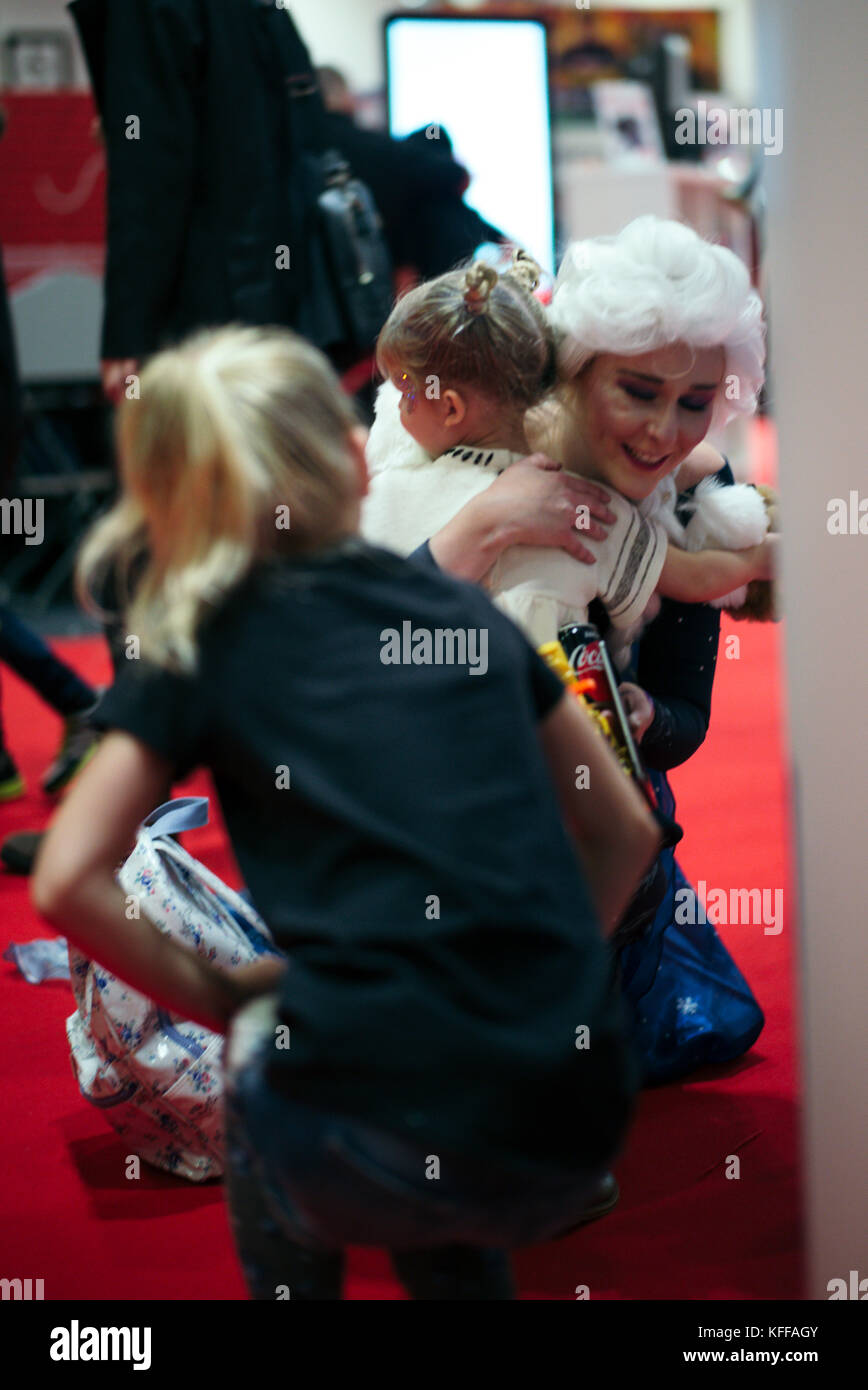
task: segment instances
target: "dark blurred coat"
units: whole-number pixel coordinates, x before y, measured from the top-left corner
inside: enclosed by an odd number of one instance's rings
[[[402,141],[382,132],[358,127],[348,115],[330,112],[326,118],[327,140],[342,152],[355,172],[370,188],[382,218],[394,266],[414,266],[422,279],[431,278],[466,260],[483,241],[501,241],[504,235],[463,202],[462,196],[468,182],[467,171],[453,159],[447,133],[441,130],[437,140],[427,139],[423,130]]]
[[[308,53],[287,13],[269,0],[76,0],[69,7],[80,33],[101,118],[108,159],[106,300],[102,347],[103,357],[143,357],[195,327],[229,321],[296,326],[305,278],[304,200],[294,185],[298,141],[303,138],[301,103],[289,100],[293,81],[313,80]],[[290,269],[277,269],[278,246],[289,246]],[[128,138],[132,117],[139,117],[139,138]]]
[[[16,354],[2,259],[0,254],[0,496],[6,497],[10,495],[18,458],[22,431],[21,397]]]

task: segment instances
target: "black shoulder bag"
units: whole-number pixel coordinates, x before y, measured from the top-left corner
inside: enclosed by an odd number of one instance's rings
[[[269,61],[282,86],[293,195],[303,200],[303,276],[297,326],[300,333],[347,362],[371,351],[394,300],[391,260],[375,201],[368,186],[355,176],[341,151],[328,147],[321,94],[309,54],[288,12],[271,0],[253,0],[261,21]]]

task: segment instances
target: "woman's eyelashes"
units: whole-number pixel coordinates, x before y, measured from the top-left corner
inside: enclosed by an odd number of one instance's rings
[[[628,396],[634,399],[649,402],[655,400],[656,396],[655,392],[646,388],[641,388],[630,384],[622,383],[622,388]]]
[[[622,388],[627,395],[634,399],[646,402],[653,402],[656,398],[656,392],[652,389],[636,386],[632,384],[622,383]],[[683,397],[678,402],[681,407],[692,412],[701,412],[707,410],[712,402],[712,398],[704,397]]]

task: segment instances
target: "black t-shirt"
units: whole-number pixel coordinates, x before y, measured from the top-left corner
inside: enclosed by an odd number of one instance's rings
[[[572,845],[565,831],[535,725],[563,696],[563,688],[513,625],[474,587],[355,540],[315,557],[262,564],[201,629],[199,673],[187,679],[132,660],[101,704],[100,723],[127,731],[172,761],[179,778],[199,764],[211,769],[236,859],[256,905],[291,962],[282,987],[280,1015],[290,1029],[290,1047],[275,1050],[269,1078],[298,1099],[421,1140],[436,1154],[449,1149],[511,1167],[528,1160],[578,1168],[607,1161],[627,1120],[633,1083],[618,1004],[610,992],[611,964]]]

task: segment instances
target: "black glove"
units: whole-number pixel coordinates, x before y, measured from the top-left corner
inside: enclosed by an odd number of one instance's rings
[[[680,825],[655,806],[650,808],[655,819],[663,835],[663,841],[661,845],[661,851],[673,847],[679,843],[683,837],[684,832]]]

